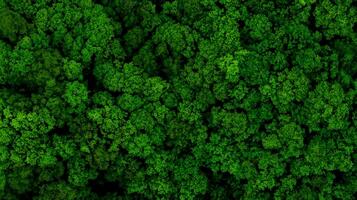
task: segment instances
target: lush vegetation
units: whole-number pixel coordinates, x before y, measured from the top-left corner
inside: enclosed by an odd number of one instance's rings
[[[0,0],[0,199],[87,199],[335,199],[354,199],[357,189],[357,105],[357,2],[353,0],[170,0]]]

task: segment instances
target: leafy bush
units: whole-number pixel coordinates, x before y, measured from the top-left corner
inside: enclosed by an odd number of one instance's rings
[[[247,0],[97,0],[40,0],[36,1],[0,0],[0,199],[227,199],[354,199],[357,191],[357,170],[356,165],[357,127],[357,3],[352,0],[279,0],[269,1]]]

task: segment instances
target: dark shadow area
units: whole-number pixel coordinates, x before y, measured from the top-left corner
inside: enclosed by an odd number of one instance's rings
[[[352,27],[354,33],[357,33],[357,23],[354,23],[353,27]],[[356,6],[357,7],[357,5]],[[357,1],[356,1],[357,2]],[[357,3],[356,4],[357,4]]]
[[[218,189],[219,188],[224,188],[224,193],[221,194],[225,196],[216,196],[216,195],[209,192],[205,193],[202,199],[213,199],[217,198],[230,199],[234,199],[235,195],[233,194],[239,192],[235,190],[230,183],[232,177],[229,173],[223,172],[216,173],[212,172],[212,170],[206,167],[200,167],[201,172],[205,174],[210,182],[208,184],[209,190],[214,191]],[[246,184],[243,182],[241,182],[241,184]]]
[[[6,90],[12,93],[17,94],[23,95],[25,97],[31,98],[32,94],[35,94],[39,92],[39,89],[37,87],[31,86],[28,84],[15,85],[11,84],[0,84],[0,90]]]
[[[338,170],[335,170],[331,172],[335,175],[334,183],[337,184],[342,184],[346,182],[345,180],[345,176],[344,173]]]
[[[308,25],[309,31],[310,29],[313,33],[314,32],[318,31],[316,25],[316,19],[314,14],[316,9],[316,3],[312,3],[314,4],[311,4],[311,6],[308,19]]]
[[[155,5],[155,9],[156,13],[160,13],[163,9],[163,6],[162,5],[166,2],[172,2],[172,0],[166,1],[168,0],[151,0],[154,5]]]
[[[244,28],[246,24],[245,23],[243,20],[239,20],[238,23],[238,27],[240,30]]]
[[[322,46],[327,45],[333,47],[336,41],[343,41],[350,42],[346,37],[338,35],[335,35],[331,38],[330,39],[326,38],[326,37],[324,34],[323,36],[319,43]]]
[[[226,9],[224,5],[224,3],[223,5],[220,1],[216,1],[215,4],[219,9],[225,10]]]
[[[31,200],[35,197],[37,196],[33,191],[29,191],[31,192],[28,192],[18,195],[17,198],[23,200]]]
[[[16,41],[12,41],[8,38],[1,35],[1,32],[0,34],[0,40],[7,44],[11,47],[14,48],[16,46],[17,42]]]
[[[202,174],[203,173],[210,181],[212,179],[213,175],[213,171],[209,168],[205,166],[202,166],[199,168]]]
[[[305,131],[304,137],[303,141],[304,139],[304,144],[306,148],[311,142],[318,134],[319,133],[313,132],[309,132],[311,131],[307,132]],[[301,127],[305,127],[304,125],[300,125]]]
[[[99,196],[99,197],[103,197],[111,193],[115,193],[117,196],[121,196],[125,194],[125,190],[121,184],[117,181],[113,182],[106,180],[105,180],[104,176],[104,172],[100,172],[98,178],[94,180],[90,180],[88,184],[91,189],[91,191]]]
[[[83,73],[84,75],[84,80],[87,80],[87,86],[89,91],[92,92],[96,90],[96,80],[94,74],[94,69],[96,60],[96,56],[94,55],[93,55],[89,64],[88,67],[85,68]]]
[[[60,136],[67,136],[71,135],[71,133],[68,125],[66,124],[65,124],[61,127],[56,127],[49,132],[48,135],[51,136],[57,135]]]

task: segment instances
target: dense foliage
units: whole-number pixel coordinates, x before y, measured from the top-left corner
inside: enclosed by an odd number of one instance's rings
[[[357,109],[357,2],[353,0],[174,0],[0,0],[0,199],[56,199],[60,200],[83,199],[319,199],[354,199],[357,189]]]

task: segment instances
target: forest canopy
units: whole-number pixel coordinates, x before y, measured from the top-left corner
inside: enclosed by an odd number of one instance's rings
[[[357,196],[357,179],[357,4],[355,0],[78,0],[0,0],[0,199],[71,200],[108,199],[217,199],[341,199],[352,200]]]

